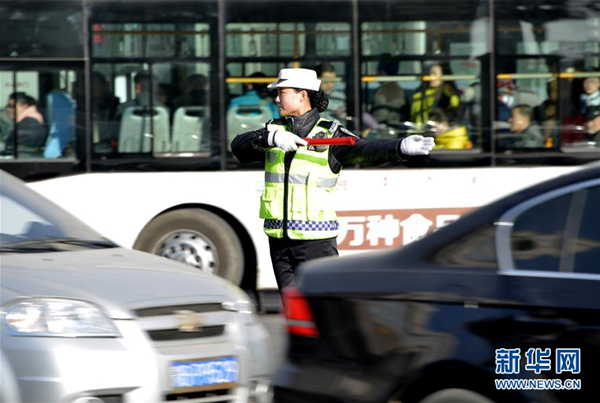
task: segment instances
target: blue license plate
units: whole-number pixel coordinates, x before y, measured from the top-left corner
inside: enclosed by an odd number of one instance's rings
[[[216,359],[191,361],[191,362],[172,362],[170,368],[171,385],[174,389],[191,388],[195,390],[208,389],[214,389],[214,386],[232,386],[238,381],[239,373],[239,364],[237,358],[231,357],[225,357]]]

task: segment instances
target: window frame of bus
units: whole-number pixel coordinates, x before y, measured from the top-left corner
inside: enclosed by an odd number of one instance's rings
[[[4,159],[0,160],[3,169],[20,178],[28,178],[28,180],[36,180],[60,176],[71,173],[81,173],[86,171],[87,152],[86,154],[87,135],[85,118],[86,106],[85,91],[75,91],[72,97],[77,106],[75,113],[75,135],[73,140],[75,144],[72,157],[48,158],[19,158],[17,152],[17,158]],[[84,84],[84,76],[85,66],[84,62],[51,60],[39,61],[25,61],[16,59],[6,63],[1,61],[3,72],[10,72],[18,74],[24,72],[45,72],[74,71],[76,76],[76,82]]]
[[[82,0],[63,0],[55,2],[34,0],[16,1],[0,3],[0,16],[8,16],[8,19],[0,18],[5,28],[5,33],[11,33],[0,38],[0,49],[8,51],[5,55],[0,52],[0,58],[7,57],[14,59],[50,58],[55,59],[83,59],[85,54],[84,50],[86,37],[84,31]],[[32,48],[20,53],[15,48],[23,43],[16,43],[21,40],[25,42],[27,47]],[[18,18],[10,18],[17,9],[19,11]],[[3,46],[2,39],[6,38],[8,46]],[[30,42],[31,37],[43,43],[35,42]],[[49,34],[61,33],[61,38]],[[11,27],[12,23],[17,27]],[[42,42],[49,39],[49,42]]]
[[[365,38],[363,31],[365,24],[374,23],[413,22],[422,21],[429,23],[443,24],[447,22],[462,23],[466,22],[472,25],[466,29],[467,35],[474,27],[474,23],[480,18],[490,18],[489,12],[476,14],[477,6],[488,5],[486,0],[468,0],[469,5],[460,5],[437,1],[424,3],[417,1],[396,2],[388,0],[375,0],[371,2],[362,2],[358,4],[361,50],[360,58],[361,62],[360,70],[361,84],[372,77],[365,76],[364,71],[367,62],[373,62],[381,60],[381,54],[371,55],[364,55],[362,45]],[[482,41],[485,45],[485,52],[473,59],[478,62],[480,75],[476,77],[483,89],[479,103],[481,111],[478,121],[477,134],[480,144],[477,148],[449,150],[437,149],[430,153],[427,159],[410,159],[402,164],[417,167],[452,167],[491,166],[493,162],[493,156],[490,144],[490,134],[491,120],[489,108],[489,95],[484,86],[489,82],[488,78],[490,74],[490,54],[492,50],[489,45],[490,41],[487,37]],[[439,33],[433,43],[428,33],[425,39],[426,48],[423,53],[390,54],[390,61],[413,61],[421,64],[421,73],[416,75],[422,83],[429,79],[429,72],[422,71],[423,67],[434,61],[444,63],[467,60],[470,56],[460,54],[456,55],[451,55],[448,41],[443,41]],[[433,53],[431,49],[436,40],[439,53]],[[400,163],[391,163],[384,165],[395,167]],[[491,35],[489,26],[485,35]],[[361,108],[363,103],[366,95],[361,98]],[[457,17],[449,19],[448,15]],[[412,98],[410,104],[412,108]]]
[[[353,19],[354,13],[352,0],[336,1],[319,1],[319,7],[320,13],[315,14],[315,1],[300,2],[289,8],[289,2],[276,0],[272,1],[259,0],[252,2],[233,0],[224,2],[225,6],[225,23],[226,35],[256,35],[252,31],[236,32],[226,31],[233,24],[245,23],[250,24],[281,24],[294,23],[303,24],[304,29],[296,32],[305,38],[304,54],[277,56],[233,56],[225,51],[225,65],[251,63],[264,63],[277,65],[277,73],[281,68],[298,67],[314,68],[316,64],[328,62],[344,63],[345,87],[347,114],[349,119],[356,116],[356,104],[355,100],[359,87],[355,82],[353,49],[355,49],[353,30]],[[317,55],[317,34],[305,27],[307,23],[321,24],[326,23],[347,23],[350,30],[347,54],[330,56],[324,55]],[[234,169],[259,169],[263,167],[259,164],[247,164],[241,165],[230,153],[228,160],[228,167]],[[243,81],[244,77],[233,77],[228,80],[237,83]],[[270,77],[276,82],[276,72],[274,77]],[[327,12],[330,6],[332,12]],[[298,18],[304,14],[305,18]],[[328,34],[329,30],[322,33]],[[307,55],[307,52],[315,52]]]
[[[147,71],[152,71],[153,66],[159,64],[170,64],[174,66],[182,64],[203,63],[208,65],[211,72],[219,72],[218,53],[218,0],[202,0],[203,8],[193,7],[196,3],[188,0],[168,2],[160,2],[164,7],[158,13],[156,7],[144,8],[142,1],[122,3],[93,1],[89,2],[90,16],[89,24],[90,38],[90,53],[93,47],[92,38],[96,24],[175,24],[173,25],[207,24],[210,45],[208,56],[136,56],[132,57],[114,56],[103,57],[90,54],[90,75],[94,71],[95,64],[140,64]],[[99,171],[113,170],[117,164],[125,167],[142,162],[146,168],[153,169],[186,170],[214,170],[216,165],[220,164],[222,159],[221,152],[214,147],[210,152],[171,152],[159,153],[155,151],[135,153],[117,153],[105,154],[92,152],[92,170]],[[216,144],[216,137],[221,141],[217,104],[219,84],[218,74],[209,74],[209,106],[211,114],[211,125],[210,134],[211,142]],[[204,31],[200,32],[180,31],[173,29],[174,40],[187,35],[207,35]],[[152,35],[152,31],[134,31],[134,34],[145,34]]]
[[[568,45],[564,52],[560,51],[562,45],[560,42],[557,50],[551,52],[543,49],[542,41],[537,42],[539,52],[526,51],[525,30],[528,26],[533,31],[537,30],[546,32],[548,24],[555,22],[573,21],[587,21],[580,16],[581,10],[577,9],[571,10],[563,4],[551,8],[539,9],[537,4],[514,6],[516,2],[495,3],[495,43],[497,51],[496,64],[496,82],[506,78],[525,79],[542,78],[559,80],[556,103],[557,115],[563,120],[554,124],[551,130],[559,130],[558,146],[554,143],[551,148],[537,149],[533,152],[511,149],[505,154],[497,153],[495,157],[497,165],[547,164],[551,165],[580,164],[600,159],[598,147],[590,148],[571,149],[563,146],[563,138],[570,128],[564,124],[565,113],[564,106],[571,100],[565,100],[568,95],[561,97],[561,90],[565,80],[586,76],[586,72],[574,66],[586,66],[586,60],[600,59],[600,44],[595,52],[570,53]],[[528,60],[544,61],[546,69],[535,72],[518,71],[519,61]],[[498,65],[502,63],[515,65],[514,70],[501,72]],[[517,32],[520,42],[510,37],[511,32]],[[548,37],[544,37],[547,48],[553,43]],[[572,43],[588,43],[584,41],[565,42],[573,47]],[[508,53],[512,45],[517,49]],[[535,107],[541,107],[548,98]],[[570,29],[577,24],[569,23]],[[539,121],[541,130],[544,122]],[[595,18],[600,21],[600,14]],[[519,46],[524,48],[519,52]]]

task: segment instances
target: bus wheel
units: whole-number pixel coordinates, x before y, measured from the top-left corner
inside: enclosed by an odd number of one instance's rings
[[[243,277],[244,263],[244,257],[242,245],[236,233],[227,222],[215,214],[201,209],[182,209],[165,213],[160,215],[147,224],[138,237],[133,247],[138,250],[149,252],[193,266],[203,271],[215,274],[239,285]]]

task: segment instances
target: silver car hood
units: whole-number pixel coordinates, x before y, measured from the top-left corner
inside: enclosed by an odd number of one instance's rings
[[[120,248],[44,253],[6,254],[1,256],[0,284],[2,288],[2,304],[16,296],[33,297],[60,297],[84,300],[102,306],[113,319],[125,319],[134,317],[131,310],[138,308],[192,303],[234,301],[244,297],[243,292],[230,283],[218,277],[171,260],[146,253]]]

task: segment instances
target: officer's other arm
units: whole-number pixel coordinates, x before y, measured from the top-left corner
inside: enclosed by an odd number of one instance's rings
[[[265,156],[264,151],[269,147],[267,143],[268,131],[264,128],[262,128],[257,130],[251,131],[238,135],[232,140],[231,147],[232,152],[237,159],[242,163],[259,162],[264,162]]]
[[[343,165],[358,164],[366,166],[372,166],[387,162],[400,161],[405,161],[415,156],[427,155],[433,147],[433,139],[424,137],[419,135],[415,135],[399,139],[387,140],[380,139],[368,141],[358,138],[354,146],[332,146],[332,155],[339,164]]]
[[[399,146],[400,140],[380,140],[366,141],[358,137],[355,146],[332,146],[332,153],[342,165],[357,164],[368,166],[382,163],[390,161],[398,161],[403,159],[399,151]]]

